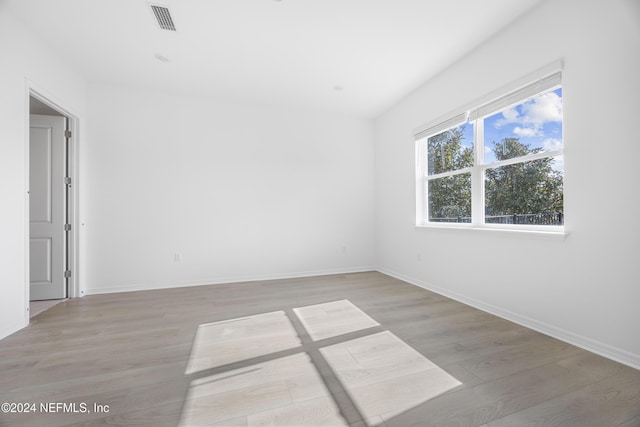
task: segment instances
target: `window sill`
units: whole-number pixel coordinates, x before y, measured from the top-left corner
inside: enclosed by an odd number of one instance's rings
[[[483,235],[501,236],[515,238],[528,238],[546,240],[555,240],[560,241],[565,240],[568,234],[565,230],[561,229],[557,230],[537,230],[516,228],[480,227],[469,224],[451,225],[441,225],[417,224],[415,229],[420,229],[447,232],[456,232]]]

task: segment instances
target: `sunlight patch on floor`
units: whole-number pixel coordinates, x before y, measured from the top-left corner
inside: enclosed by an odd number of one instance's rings
[[[316,341],[341,335],[351,332],[362,330],[380,325],[374,320],[348,300],[341,300],[332,302],[297,308],[293,310],[298,317],[313,340]]]
[[[293,326],[283,311],[278,311],[264,314],[199,325],[185,374],[190,374],[204,370],[257,357],[300,346],[301,342]]]
[[[289,425],[304,426],[320,425],[343,426],[347,425],[309,356],[305,352],[198,379],[191,383],[180,423],[181,426],[205,426],[214,425],[236,426]]]
[[[318,341],[381,325],[346,299],[292,309],[313,341],[303,343],[286,313],[280,311],[200,325],[196,333],[186,373],[201,375],[191,381],[180,421],[181,426],[349,426],[341,409],[347,398],[352,423],[350,427],[375,426],[458,386],[460,382],[389,331],[373,332],[360,338],[347,340],[325,347]],[[321,376],[313,362],[322,360],[326,377]],[[280,357],[274,353],[295,348],[294,354]],[[250,360],[260,356],[271,356],[272,360],[262,359]],[[221,367],[212,375],[204,370]],[[333,388],[334,396],[327,388],[325,381]],[[244,366],[239,362],[248,361]]]
[[[385,420],[399,414],[460,385],[459,381],[388,331],[360,338],[319,349],[357,406],[364,418],[372,418],[378,416]]]

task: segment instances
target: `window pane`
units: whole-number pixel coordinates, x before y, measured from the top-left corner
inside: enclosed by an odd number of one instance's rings
[[[464,173],[447,177],[428,180],[428,206],[429,222],[471,222],[471,173]]]
[[[540,94],[525,102],[506,109],[485,118],[484,123],[485,163],[487,163],[519,157],[530,153],[545,152],[562,149],[562,88]]]
[[[563,204],[563,156],[557,156],[493,168],[485,169],[485,223],[510,224],[548,225],[562,225],[564,221]]]
[[[464,124],[427,138],[428,175],[432,175],[468,167],[472,167],[474,163],[473,140],[473,126],[470,124]]]

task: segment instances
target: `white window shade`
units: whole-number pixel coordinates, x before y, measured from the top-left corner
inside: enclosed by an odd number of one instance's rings
[[[495,100],[485,104],[469,112],[469,120],[474,120],[480,117],[484,117],[510,106],[519,103],[528,98],[537,95],[546,90],[558,86],[562,83],[562,73],[559,71],[540,79],[532,83]]]
[[[449,115],[422,126],[414,131],[414,137],[415,141],[432,136],[458,125],[475,120],[525,100],[546,90],[561,85],[562,81],[562,70],[564,65],[562,61],[557,61],[494,92],[463,106]]]
[[[467,116],[466,111],[465,113],[461,113],[449,119],[432,125],[428,125],[425,129],[419,132],[414,135],[415,140],[417,141],[424,138],[432,136],[454,127],[461,124],[465,123],[467,120]]]

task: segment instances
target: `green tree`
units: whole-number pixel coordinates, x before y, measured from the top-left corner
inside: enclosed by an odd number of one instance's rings
[[[471,177],[470,173],[466,173],[429,181],[429,219],[448,218],[456,218],[460,217],[467,222],[471,214]],[[427,143],[428,157],[428,171],[430,175],[451,171],[473,166],[474,161],[473,146],[463,146],[465,124],[456,128],[451,129],[429,138]]]
[[[554,158],[544,158],[537,160],[487,169],[485,177],[485,211],[488,216],[553,213],[563,212],[563,178],[561,172],[553,168]],[[541,148],[533,149],[527,144],[520,142],[519,138],[505,138],[500,142],[494,144],[494,153],[497,160],[504,160],[539,152]]]

